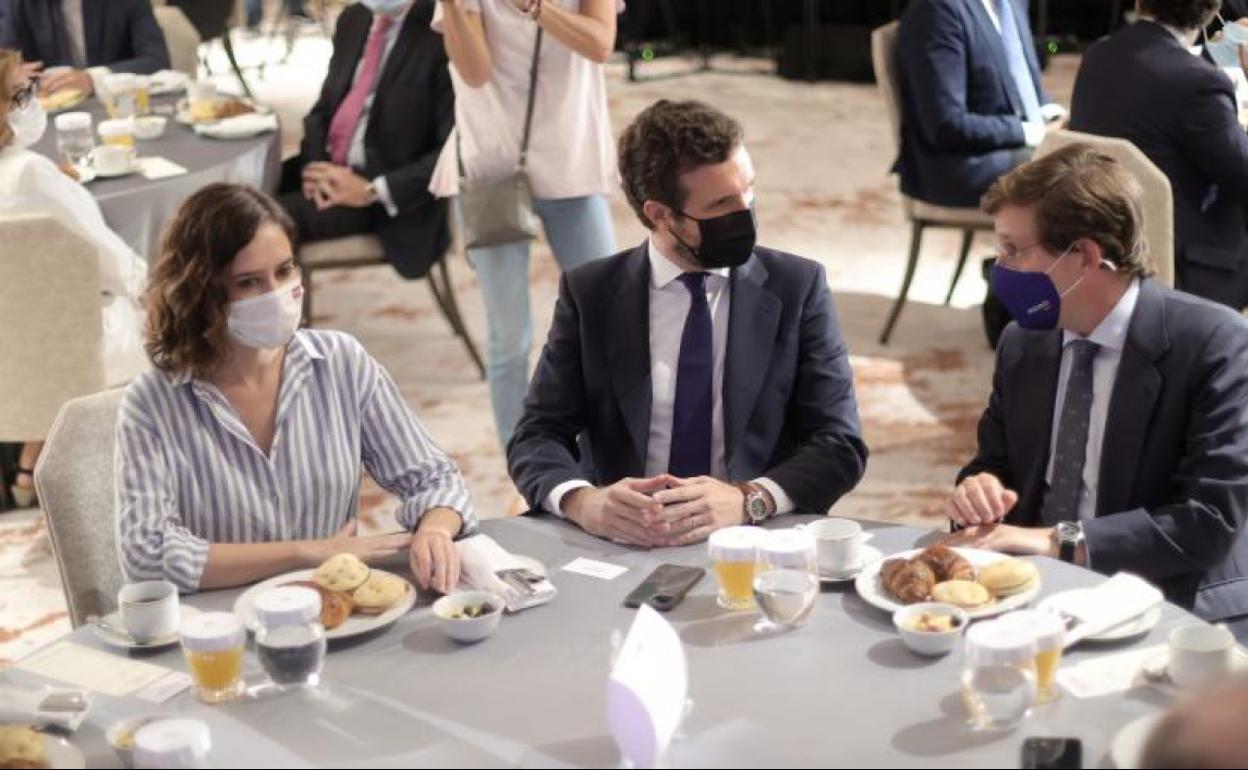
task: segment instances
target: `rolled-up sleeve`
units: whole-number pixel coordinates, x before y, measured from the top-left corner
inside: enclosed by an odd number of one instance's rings
[[[400,498],[401,505],[397,515],[399,523],[409,530],[414,530],[425,513],[434,508],[444,507],[456,511],[462,518],[461,538],[477,532],[477,522],[470,496],[462,476],[454,462],[438,447],[404,400],[392,378],[377,361],[365,353],[361,435],[363,463],[377,483]]]
[[[208,558],[209,542],[191,532],[183,523],[177,511],[173,479],[167,464],[165,450],[152,418],[138,401],[127,394],[119,414],[115,449],[116,515],[116,534],[119,557],[123,573],[128,581],[166,579],[185,592],[197,591]]]

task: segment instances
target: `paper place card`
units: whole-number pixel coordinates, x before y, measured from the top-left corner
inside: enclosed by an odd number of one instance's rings
[[[628,571],[627,567],[612,564],[582,557],[578,557],[562,567],[562,570],[604,580],[613,580]]]
[[[1095,698],[1124,692],[1135,686],[1145,662],[1167,649],[1165,645],[1156,645],[1147,648],[1100,656],[1059,670],[1056,677],[1062,688],[1077,698]]]
[[[127,696],[145,688],[172,673],[170,669],[145,662],[123,658],[70,642],[62,642],[53,645],[20,661],[15,668],[69,684],[78,688],[119,697]]]
[[[134,693],[135,697],[153,703],[163,703],[190,687],[193,683],[192,677],[187,673],[171,670],[168,674]]]
[[[137,160],[140,173],[149,180],[155,180],[182,175],[188,173],[188,169],[176,163],[162,157],[142,157]]]
[[[661,615],[644,604],[639,610],[618,655],[607,682],[607,718],[612,735],[623,756],[634,768],[653,768],[661,763],[686,711],[688,687],[688,668],[685,652],[677,632]]]

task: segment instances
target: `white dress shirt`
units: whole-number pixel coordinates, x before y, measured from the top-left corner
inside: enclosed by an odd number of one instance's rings
[[[1086,521],[1095,518],[1095,514],[1102,450],[1109,407],[1124,346],[1139,293],[1139,279],[1134,279],[1116,305],[1086,339],[1099,345],[1093,361],[1093,395],[1084,464],[1082,489],[1078,507],[1079,520]],[[1083,338],[1067,330],[1063,336],[1063,349],[1051,430],[1051,450],[1045,478],[1046,484],[1051,483],[1053,460],[1052,448],[1057,446],[1057,433],[1064,402],[1071,364],[1070,342]]]
[[[670,455],[679,358],[682,333],[691,303],[689,291],[678,279],[685,271],[662,254],[651,238],[647,255],[650,261],[649,324],[652,399],[645,471],[647,478],[668,472]],[[720,479],[727,477],[722,404],[723,378],[730,315],[731,293],[730,270],[724,268],[708,271],[705,286],[713,326],[713,391],[711,476]],[[561,504],[563,497],[573,489],[590,486],[586,480],[572,480],[556,486],[547,498],[546,507],[553,514],[562,515]],[[795,505],[780,486],[768,478],[759,478],[754,481],[768,490],[777,504],[777,513],[790,513]]]
[[[1025,143],[1028,147],[1037,147],[1043,140],[1046,134],[1045,125],[1036,123],[1031,123],[1024,121],[1023,124]],[[1050,102],[1041,105],[1041,114],[1047,122],[1066,117],[1067,110],[1060,104]],[[999,34],[1001,33],[1001,22],[996,10],[994,0],[982,0],[983,5],[994,26]]]
[[[367,164],[365,141],[371,110],[376,94],[376,90],[407,15],[410,10],[408,5],[408,9],[397,15],[385,34],[385,44],[373,88],[366,100],[360,119],[348,150],[347,164],[354,169],[363,169]],[[382,174],[371,181],[379,201],[391,217],[397,216],[400,212],[394,203],[385,178]],[[364,60],[362,55],[356,65],[352,81],[353,86],[358,78],[360,69]]]

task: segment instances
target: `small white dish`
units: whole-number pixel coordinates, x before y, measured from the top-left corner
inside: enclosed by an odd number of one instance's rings
[[[862,545],[863,559],[860,565],[855,569],[839,573],[826,573],[819,569],[818,578],[823,583],[832,584],[849,582],[855,580],[860,573],[869,565],[882,559],[884,553],[872,545]]]
[[[96,179],[97,173],[92,165],[80,164],[73,167],[78,176],[78,183],[85,185]]]
[[[134,767],[133,755],[134,741],[134,736],[140,728],[147,724],[169,717],[157,715],[146,715],[122,719],[110,725],[106,731],[106,740],[125,767]]]
[[[162,116],[152,115],[136,117],[133,122],[135,138],[146,141],[156,139],[163,135],[167,125],[168,119]]]
[[[1190,692],[1190,689],[1181,687],[1170,678],[1168,671],[1169,657],[1169,649],[1161,649],[1146,659],[1141,667],[1141,677],[1145,683],[1162,693],[1174,697],[1180,697]],[[1241,647],[1236,646],[1233,651],[1231,673],[1240,673],[1248,671],[1248,652]]]
[[[953,605],[935,602],[925,602],[902,607],[893,614],[893,622],[906,646],[917,654],[930,657],[940,656],[952,651],[969,624],[969,617],[964,610]],[[918,616],[925,613],[947,615],[953,617],[954,627],[948,631],[920,631],[909,627],[909,623]]]
[[[138,643],[125,631],[121,616],[120,611],[115,611],[97,621],[89,624],[97,637],[111,646],[129,650],[153,650],[168,647],[179,643],[181,637],[177,631],[150,642]],[[179,606],[180,615],[183,620],[198,614],[198,609],[184,603]]]
[[[432,607],[433,612],[444,632],[451,638],[462,643],[471,643],[485,639],[498,628],[506,602],[499,596],[489,591],[456,591],[435,601]],[[477,617],[453,617],[466,607],[479,604],[489,605],[490,611]]]
[[[1162,616],[1163,606],[1159,605],[1138,616],[1091,636],[1086,637],[1080,641],[1108,643],[1122,641],[1145,635],[1158,624]],[[1059,611],[1091,590],[1089,587],[1058,592],[1047,597],[1038,604],[1037,609],[1049,611]]]
[[[1153,729],[1162,717],[1162,713],[1153,713],[1133,720],[1118,730],[1111,743],[1110,756],[1114,766],[1122,770],[1134,770],[1141,767],[1143,753]]]

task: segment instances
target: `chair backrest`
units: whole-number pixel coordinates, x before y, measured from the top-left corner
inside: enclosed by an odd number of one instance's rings
[[[193,78],[197,76],[199,61],[198,49],[202,41],[200,34],[180,8],[172,6],[161,6],[153,9],[156,20],[164,35],[170,56],[172,68]]]
[[[0,365],[0,441],[31,441],[44,439],[62,405],[71,399],[102,390],[106,384],[102,353],[102,317],[98,257],[93,246],[48,215],[0,215],[0,324],[0,350],[5,358]]]
[[[1171,288],[1174,284],[1174,223],[1172,190],[1168,178],[1144,153],[1128,140],[1064,130],[1051,131],[1036,151],[1036,157],[1041,157],[1063,147],[1076,143],[1087,143],[1120,163],[1138,180],[1143,192],[1142,204],[1146,245],[1156,273],[1155,280]]]
[[[899,23],[894,21],[875,29],[871,36],[872,61],[878,87],[885,101],[892,136],[895,148],[900,149],[901,135],[902,107],[896,58],[896,53]]]
[[[70,401],[61,411],[43,449],[35,471],[36,488],[44,511],[73,626],[78,627],[91,615],[104,615],[116,609],[116,594],[124,582],[115,541],[115,528],[113,460],[117,415],[123,391],[113,390]]]

